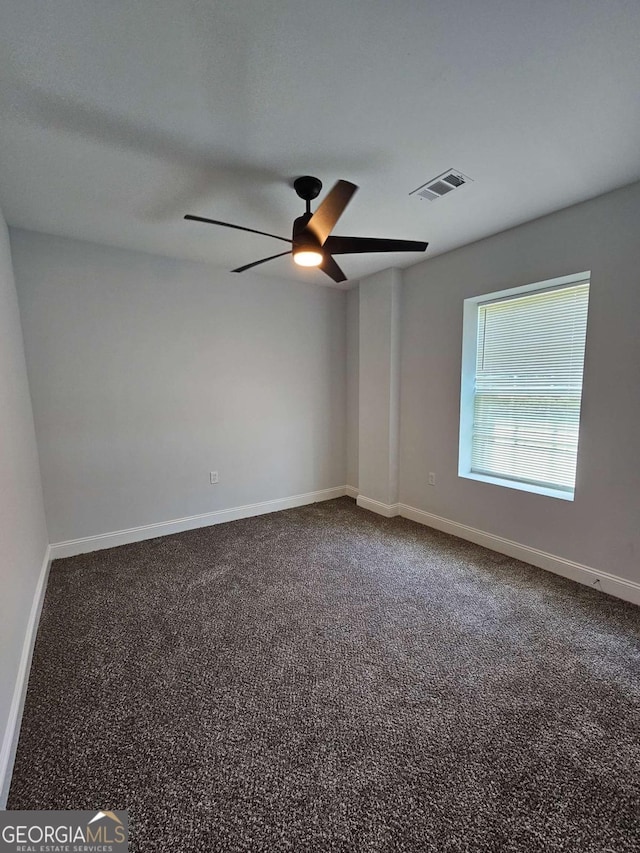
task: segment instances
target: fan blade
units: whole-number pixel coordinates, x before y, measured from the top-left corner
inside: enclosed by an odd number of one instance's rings
[[[323,248],[332,254],[368,253],[381,252],[395,252],[414,251],[418,252],[425,251],[428,246],[427,242],[407,240],[375,238],[328,236]]]
[[[291,254],[291,251],[280,253],[257,261],[243,266],[239,268],[233,270],[230,272],[240,273],[266,262],[276,258]]]
[[[339,266],[332,257],[328,253],[324,253],[323,260],[319,267],[324,272],[336,282],[346,281],[347,277]]]
[[[292,240],[265,232],[225,222],[213,220],[193,215],[185,215],[184,219],[222,226],[234,229],[271,237],[288,243],[292,243]]]
[[[315,236],[322,246],[345,209],[358,187],[352,183],[340,179],[330,191],[316,210],[306,226]]]

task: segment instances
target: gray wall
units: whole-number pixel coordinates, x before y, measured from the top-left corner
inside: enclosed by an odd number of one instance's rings
[[[3,762],[10,759],[6,730],[28,623],[38,579],[46,553],[48,540],[44,514],[32,411],[24,359],[23,342],[6,224],[0,212],[0,735],[3,745]]]
[[[359,285],[359,467],[359,490],[365,497],[387,505],[396,504],[398,499],[399,345],[401,272],[396,269],[387,269],[362,279]]]
[[[357,285],[347,292],[347,307],[346,325],[347,335],[346,380],[347,404],[346,419],[347,433],[346,438],[347,470],[346,483],[357,489],[359,484],[358,473],[359,387],[359,290]]]
[[[635,581],[640,581],[640,239],[640,184],[636,184],[414,266],[404,273],[401,348],[400,502],[482,530]],[[459,478],[457,470],[462,318],[464,298],[585,270],[592,272],[576,494],[574,503]],[[437,472],[437,486],[427,486],[428,471]]]
[[[345,419],[346,293],[297,282],[230,274],[210,266],[16,230],[11,233],[50,537],[56,542],[344,485],[346,476]],[[209,485],[209,471],[219,471],[219,485]]]

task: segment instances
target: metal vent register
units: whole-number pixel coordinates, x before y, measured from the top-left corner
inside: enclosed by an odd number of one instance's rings
[[[434,201],[470,182],[470,178],[462,173],[452,169],[450,169],[422,185],[409,194],[415,196],[422,200]]]

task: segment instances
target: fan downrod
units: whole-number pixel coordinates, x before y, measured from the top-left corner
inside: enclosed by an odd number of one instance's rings
[[[311,176],[301,176],[296,179],[293,185],[296,192],[299,197],[307,202],[308,202],[316,198],[319,194],[322,188],[322,183],[318,178]]]

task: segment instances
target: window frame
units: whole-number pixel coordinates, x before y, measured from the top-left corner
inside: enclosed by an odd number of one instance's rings
[[[544,486],[515,479],[474,472],[471,468],[475,391],[477,349],[478,343],[478,311],[480,304],[525,295],[529,293],[553,290],[586,281],[591,285],[591,271],[587,271],[466,298],[463,304],[463,321],[459,434],[458,473],[459,477],[568,501],[575,501],[575,489],[569,490]]]

